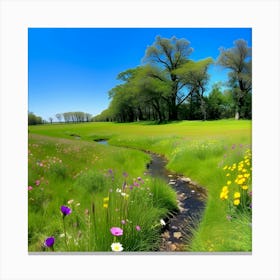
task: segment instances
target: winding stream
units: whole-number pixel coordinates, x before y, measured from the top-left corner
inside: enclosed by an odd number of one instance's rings
[[[151,156],[151,160],[147,167],[147,173],[154,178],[160,178],[164,180],[176,191],[179,211],[170,215],[169,219],[165,220],[166,224],[163,228],[161,236],[162,239],[159,251],[184,251],[184,247],[190,242],[192,235],[191,230],[197,226],[200,221],[205,205],[207,195],[205,189],[194,182],[190,179],[178,174],[170,172],[166,169],[167,161],[163,156],[151,152],[143,151]],[[105,145],[109,143],[103,139],[95,142]]]

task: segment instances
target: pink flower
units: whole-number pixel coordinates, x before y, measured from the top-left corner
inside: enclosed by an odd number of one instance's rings
[[[112,227],[110,230],[112,234],[112,235],[116,236],[120,236],[123,235],[123,230],[121,228],[117,227]]]
[[[32,186],[28,186],[28,190],[30,191],[34,188]]]
[[[126,221],[125,220],[121,220],[122,225],[123,224],[126,224]]]
[[[35,184],[37,185],[35,186],[39,186],[40,184],[40,180],[36,180]]]
[[[142,228],[138,225],[135,227],[137,231],[140,231],[141,229]]]

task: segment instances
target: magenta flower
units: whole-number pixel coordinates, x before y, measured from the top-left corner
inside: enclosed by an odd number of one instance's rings
[[[49,237],[44,241],[44,245],[47,247],[53,247],[55,240],[55,238],[53,237]]]
[[[28,186],[28,190],[30,191],[34,188],[32,186]]]
[[[123,230],[121,228],[117,227],[112,227],[110,230],[112,234],[112,235],[116,236],[120,236],[123,235]]]
[[[72,211],[71,208],[68,207],[63,205],[63,207],[62,205],[60,209],[63,215],[63,217],[67,216],[67,215],[71,214]]]
[[[141,229],[142,228],[138,225],[135,227],[137,231],[140,231]]]
[[[39,186],[40,184],[40,180],[36,180],[35,184],[37,185],[35,186]]]

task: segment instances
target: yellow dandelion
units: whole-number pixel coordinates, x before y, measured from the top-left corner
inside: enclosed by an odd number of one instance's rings
[[[228,192],[228,186],[224,186],[222,189],[222,192]]]
[[[251,174],[247,173],[243,175],[245,178],[249,178],[251,176],[249,175]]]
[[[228,168],[227,164],[226,166],[223,167],[223,170],[229,169]]]
[[[237,206],[240,204],[240,199],[234,199],[233,203],[236,207]]]
[[[229,185],[233,182],[229,180],[228,182],[227,180],[227,185]]]
[[[240,192],[235,192],[234,195],[234,199],[236,199],[240,198],[241,194],[240,196]]]
[[[108,204],[106,203],[104,203],[103,206],[104,208],[108,208]]]
[[[227,172],[226,177],[228,177],[232,174],[228,173]]]
[[[238,185],[242,185],[245,181],[245,178],[242,178],[238,180],[237,183]]]
[[[247,169],[243,168],[242,171],[244,173],[248,172],[247,171]]]
[[[246,185],[244,185],[240,187],[244,190],[247,190],[248,188],[248,186]]]
[[[228,194],[225,192],[221,192],[220,195],[220,199],[224,200],[227,199],[228,199]]]

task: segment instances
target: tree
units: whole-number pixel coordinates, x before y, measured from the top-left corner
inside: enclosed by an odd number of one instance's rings
[[[28,112],[28,125],[31,125],[42,124],[43,122],[42,118],[40,116],[36,116],[33,112]]]
[[[229,75],[229,84],[233,90],[235,105],[235,119],[239,119],[242,108],[245,104],[246,99],[247,101],[247,107],[250,102],[248,102],[248,96],[250,96],[252,88],[252,59],[251,61],[252,53],[252,48],[248,46],[246,41],[242,39],[238,40],[234,41],[234,47],[227,49],[221,48],[219,56],[217,62],[221,66],[230,70]],[[249,110],[251,113],[251,107],[248,111],[248,107],[247,109],[247,115]]]
[[[49,120],[52,125],[53,119],[52,117],[51,117],[49,117]]]
[[[185,96],[190,97],[191,103],[194,96],[194,94],[199,102],[203,120],[206,120],[207,117],[206,112],[206,105],[204,95],[209,78],[209,74],[207,72],[209,65],[213,62],[212,58],[207,58],[196,62],[190,61],[184,64],[175,71],[178,77],[185,86],[189,89],[189,93]]]
[[[163,38],[157,36],[155,41],[153,45],[148,47],[146,51],[144,61],[156,66],[168,77],[168,82],[171,88],[168,96],[164,97],[167,103],[169,108],[169,120],[178,120],[178,107],[183,103],[187,96],[181,91],[185,85],[179,78],[175,71],[177,69],[187,62],[189,56],[193,50],[190,46],[190,42],[184,39],[177,39],[174,35],[171,39]],[[155,74],[154,79],[158,79],[161,80],[161,77]]]
[[[58,113],[55,115],[58,121],[61,122],[62,118],[62,114]]]

